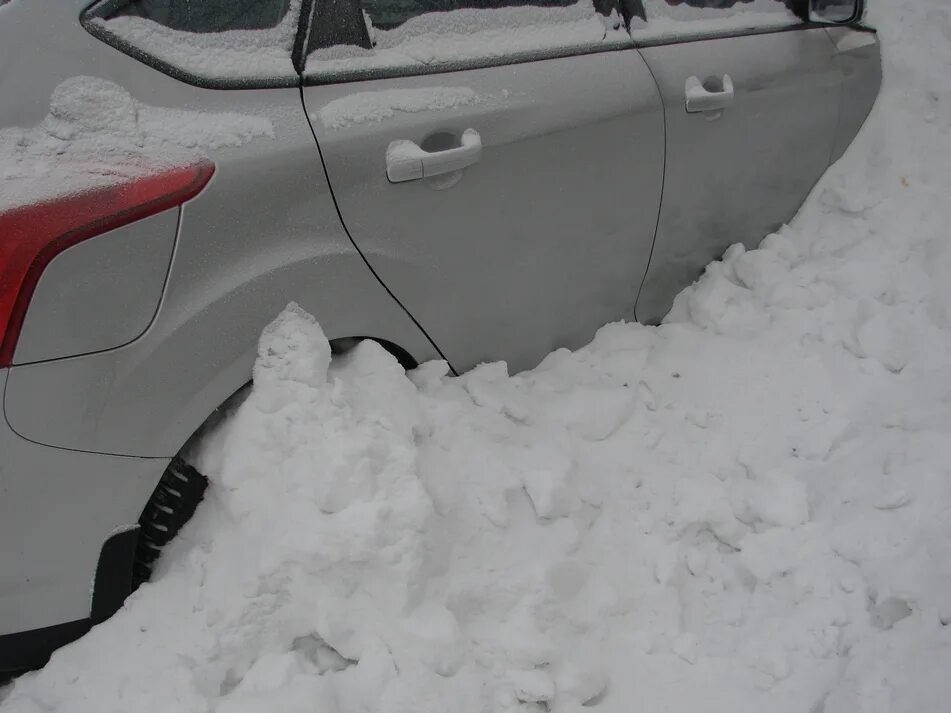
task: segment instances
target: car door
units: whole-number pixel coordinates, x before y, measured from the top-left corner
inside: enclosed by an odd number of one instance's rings
[[[637,317],[644,322],[658,322],[666,314],[676,293],[699,277],[705,265],[721,256],[729,245],[741,242],[751,249],[793,216],[830,163],[839,115],[842,77],[834,46],[824,28],[804,23],[794,10],[804,3],[787,0],[687,0],[643,0],[641,17],[632,19],[632,36],[657,80],[667,112],[667,150],[665,189],[652,261],[637,304]]]
[[[638,289],[648,264],[661,197],[664,147],[663,106],[650,70],[634,49],[616,10],[583,0],[579,4],[527,5],[517,0],[489,1],[367,0],[355,10],[340,3],[316,12],[310,46],[303,97],[341,216],[348,232],[377,275],[421,325],[457,371],[487,360],[506,359],[512,371],[530,367],[558,346],[577,347],[587,342],[602,324],[632,315]]]

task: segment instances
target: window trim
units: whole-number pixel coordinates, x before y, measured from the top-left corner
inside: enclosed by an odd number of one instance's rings
[[[237,89],[259,89],[300,87],[301,83],[301,72],[293,64],[293,51],[296,47],[301,32],[304,7],[311,4],[312,0],[303,0],[298,18],[297,29],[290,59],[296,71],[296,76],[264,78],[250,78],[240,77],[226,78],[206,76],[192,72],[148,52],[108,30],[104,25],[93,22],[121,8],[127,0],[93,0],[80,11],[79,21],[83,28],[97,39],[144,64],[186,84],[202,88],[226,90]]]
[[[805,31],[847,25],[836,25],[807,21],[801,22],[784,26],[767,26],[759,28],[753,27],[734,30],[720,31],[704,33],[698,32],[689,33],[675,37],[666,36],[660,36],[656,38],[647,38],[636,40],[633,45],[639,49],[712,40],[737,38],[770,34],[776,34],[799,31]]]
[[[400,67],[346,70],[340,70],[317,75],[301,74],[302,86],[316,86],[429,75],[434,75],[522,64],[553,59],[621,51],[629,51],[637,48],[630,38],[607,42],[597,45],[571,45],[543,50],[516,52],[499,56],[448,62],[433,66],[424,65]]]

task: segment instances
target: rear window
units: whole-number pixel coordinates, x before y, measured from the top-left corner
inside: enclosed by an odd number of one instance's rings
[[[83,24],[94,35],[119,49],[172,76],[196,85],[239,88],[250,87],[289,86],[297,84],[298,76],[292,61],[292,49],[297,30],[301,0],[105,0],[91,7],[83,16]]]
[[[565,7],[575,4],[578,0],[532,0],[528,2],[521,0],[363,0],[362,5],[374,28],[385,30],[392,29],[417,16],[437,12],[448,12],[465,9],[494,9],[506,7],[531,6],[540,7]]]
[[[111,18],[123,16],[145,18],[171,29],[196,33],[214,33],[232,30],[260,30],[273,28],[280,24],[290,8],[290,0],[131,0],[107,16]]]

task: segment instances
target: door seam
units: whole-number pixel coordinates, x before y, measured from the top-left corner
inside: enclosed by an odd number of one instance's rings
[[[665,189],[668,147],[668,132],[667,109],[659,83],[650,64],[643,55],[640,49],[635,47],[634,50],[647,68],[653,81],[662,110],[663,124],[663,170],[661,180],[661,188],[660,197],[657,208],[657,217],[655,223],[655,229],[646,268],[644,272],[635,298],[634,313],[635,320],[639,322],[637,311],[638,302],[652,265],[653,255],[658,238],[659,224],[665,199]]]
[[[314,139],[331,198],[342,228],[356,251],[366,266],[377,281],[409,318],[425,337],[440,356],[448,365],[454,375],[460,375],[422,325],[387,285],[374,268],[351,234],[342,214],[334,189],[313,124],[308,115],[303,93],[303,86],[299,87],[301,104],[307,124]]]

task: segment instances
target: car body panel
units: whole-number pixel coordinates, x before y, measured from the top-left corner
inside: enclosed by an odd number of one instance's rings
[[[89,618],[92,595],[92,583],[103,542],[115,532],[135,525],[143,506],[167,464],[167,459],[120,458],[48,447],[32,443],[16,435],[0,417],[0,600],[0,634],[14,633]],[[7,379],[7,370],[0,370],[0,391]]]
[[[836,62],[841,71],[843,85],[840,116],[832,154],[832,162],[837,161],[851,144],[867,118],[878,96],[882,81],[881,47],[875,32],[870,29],[827,28],[828,33],[836,48]]]
[[[57,255],[45,269],[31,298],[14,354],[14,365],[112,349],[133,341],[145,331],[154,317],[161,299],[175,242],[180,210],[175,208],[82,242]]]
[[[57,83],[77,72],[77,63],[63,64],[63,56],[83,56],[82,70],[125,86],[136,98],[151,105],[211,112],[232,112],[270,119],[274,136],[257,138],[241,146],[208,149],[217,171],[202,193],[183,207],[181,225],[161,305],[143,336],[120,349],[16,367],[10,371],[3,407],[10,425],[24,438],[47,445],[112,454],[154,457],[172,457],[215,409],[250,379],[259,331],[292,300],[316,315],[329,338],[361,336],[378,338],[397,344],[419,361],[439,357],[439,353],[369,269],[341,226],[297,88],[246,91],[204,89],[184,84],[98,41],[79,27],[77,19],[82,3],[69,7],[45,0],[37,0],[50,33],[28,38],[0,29],[0,44],[16,42],[25,56],[39,56],[34,72],[36,86],[29,94],[46,102]],[[0,125],[8,125],[10,115],[35,124],[45,116],[46,107],[27,112],[0,110]],[[57,61],[46,62],[37,43],[54,43]],[[383,260],[400,261],[399,255],[388,255]]]
[[[706,264],[720,257],[729,244],[742,243],[750,249],[793,217],[829,164],[838,122],[842,75],[835,58],[835,49],[824,29],[818,28],[685,42],[648,47],[641,50],[656,77],[667,109],[667,154],[664,196],[651,264],[638,300],[637,315],[641,322],[656,323],[664,317],[676,294],[698,277]],[[688,78],[730,75],[735,87],[735,103],[720,113],[686,113],[684,88]]]
[[[304,96],[340,211],[351,236],[389,288],[422,325],[458,371],[483,361],[505,358],[513,372],[533,366],[557,346],[581,347],[604,322],[632,316],[637,291],[649,258],[661,192],[664,144],[663,112],[656,86],[639,54],[629,49],[426,76],[303,88]],[[410,140],[425,148],[444,136],[456,143],[466,129],[478,130],[483,144],[481,160],[456,174],[394,184],[387,180],[385,155],[391,141]],[[389,95],[379,100],[399,102],[400,92],[471,91],[472,100],[436,110],[395,111],[382,120],[342,120],[341,107],[385,86]],[[383,255],[400,255],[404,260],[383,262]]]

